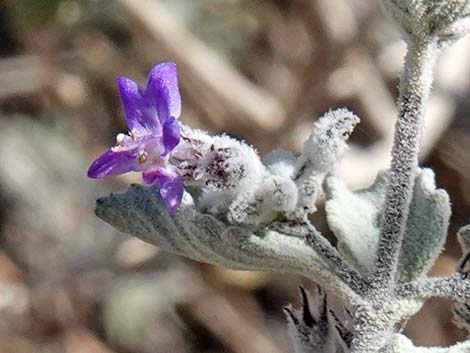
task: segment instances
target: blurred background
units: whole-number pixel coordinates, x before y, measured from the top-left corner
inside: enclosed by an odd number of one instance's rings
[[[298,153],[315,119],[331,107],[347,106],[359,114],[363,121],[352,137],[353,147],[341,165],[342,174],[353,189],[369,185],[378,170],[387,167],[396,109],[397,82],[405,47],[394,28],[382,15],[376,1],[361,0],[0,0],[0,353],[279,353],[292,352],[281,307],[290,302],[298,304],[297,286],[311,287],[311,283],[297,276],[239,272],[197,263],[161,252],[154,247],[116,231],[93,215],[95,199],[139,181],[139,175],[126,175],[99,181],[86,179],[86,171],[91,161],[114,143],[116,134],[126,129],[114,79],[121,74],[144,83],[147,72],[157,63],[170,60],[179,64],[184,122],[217,133],[225,131],[254,145],[263,154],[279,146]],[[438,275],[452,273],[460,254],[455,235],[456,229],[470,220],[470,37],[445,52],[440,61],[423,137],[422,163],[435,169],[438,185],[449,190],[454,212],[447,245],[432,273]],[[450,302],[434,299],[406,325],[405,331],[418,345],[446,345],[465,338],[451,323]],[[320,228],[326,229],[321,211],[316,217]]]

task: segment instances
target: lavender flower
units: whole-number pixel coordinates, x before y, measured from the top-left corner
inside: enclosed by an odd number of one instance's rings
[[[159,185],[161,195],[165,201],[170,212],[174,212],[181,202],[184,190],[182,180],[176,168],[168,163],[168,155],[178,144],[180,140],[180,128],[177,119],[181,112],[181,100],[178,86],[176,64],[169,62],[156,65],[151,71],[148,77],[147,87],[144,89],[130,79],[123,77],[116,79],[129,130],[128,134],[121,133],[117,135],[115,145],[93,162],[88,171],[88,177],[93,178],[101,178],[125,173],[131,171],[142,171],[144,183],[151,185]]]

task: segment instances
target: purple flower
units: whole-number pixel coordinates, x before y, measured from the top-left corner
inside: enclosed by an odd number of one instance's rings
[[[153,68],[148,77],[147,87],[144,89],[130,79],[120,76],[117,81],[120,96],[124,109],[129,132],[128,134],[119,133],[116,138],[116,145],[110,149],[93,162],[88,171],[88,176],[92,178],[100,178],[125,173],[131,171],[143,171],[143,181],[150,185],[159,185],[161,195],[165,201],[170,212],[174,212],[181,202],[183,194],[183,182],[175,167],[168,163],[168,155],[178,144],[180,140],[180,127],[176,119],[181,115],[181,101],[177,79],[177,69],[174,63],[168,62],[157,65]]]

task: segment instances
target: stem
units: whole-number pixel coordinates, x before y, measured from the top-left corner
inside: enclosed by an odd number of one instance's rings
[[[293,226],[280,223],[275,223],[273,229],[288,235],[304,237],[307,243],[329,266],[332,271],[357,294],[362,294],[366,287],[366,283],[359,272],[344,259],[341,255],[315,227],[307,221],[306,223]]]
[[[359,294],[365,293],[366,283],[359,272],[344,259],[334,246],[333,247],[323,235],[312,225],[308,225],[309,232],[305,238],[307,244],[313,248],[341,279],[343,281],[354,291]]]
[[[409,43],[400,85],[399,106],[399,113],[395,131],[390,176],[386,197],[381,236],[378,247],[377,255],[370,279],[373,289],[386,289],[393,287],[407,220],[410,202],[412,197],[415,175],[418,164],[419,141],[425,110],[425,106],[431,89],[433,77],[433,71],[438,51],[436,43],[432,41],[427,42]]]
[[[420,279],[412,282],[404,284],[397,289],[397,295],[403,298],[416,298],[427,299],[433,297],[451,298],[456,300],[461,301],[470,296],[470,278],[468,274],[457,273],[448,277],[433,277]]]

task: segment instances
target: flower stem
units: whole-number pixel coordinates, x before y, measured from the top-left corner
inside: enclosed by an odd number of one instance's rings
[[[398,102],[399,112],[395,130],[390,177],[386,196],[383,223],[376,260],[370,278],[371,285],[374,290],[385,289],[394,286],[399,257],[404,236],[410,203],[412,197],[415,175],[418,164],[419,141],[425,113],[425,106],[431,89],[433,77],[433,71],[438,51],[437,44],[433,41],[417,41],[409,43],[403,72],[400,83],[400,93]]]

